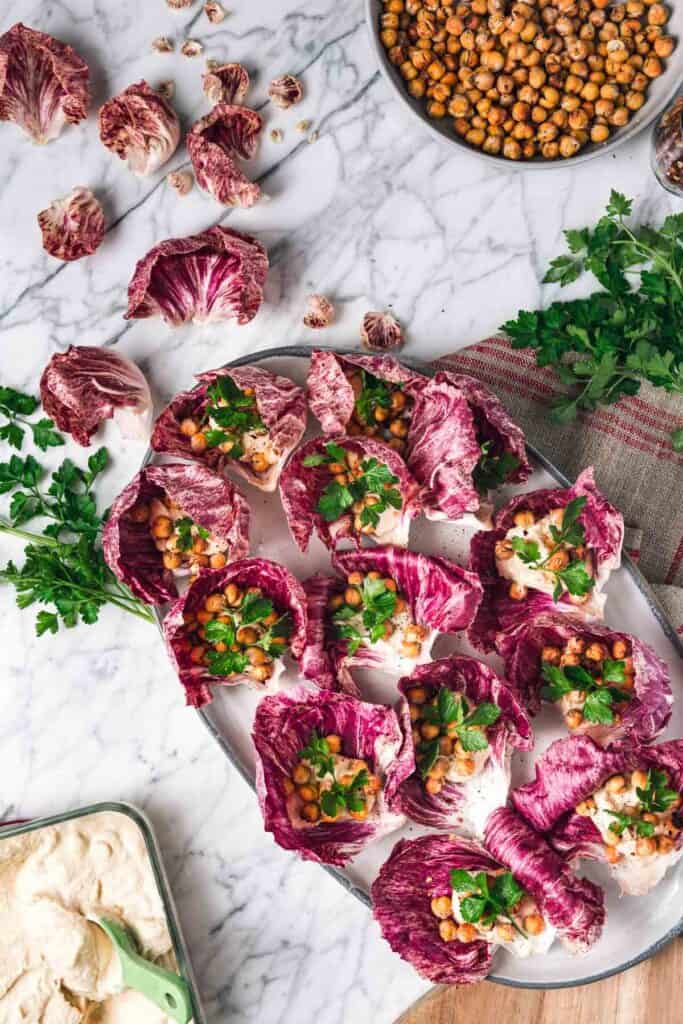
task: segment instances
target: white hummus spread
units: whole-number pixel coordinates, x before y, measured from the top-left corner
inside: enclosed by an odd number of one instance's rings
[[[0,835],[0,1024],[124,1024],[171,1024],[168,1017],[142,995],[130,990],[121,991],[121,974],[117,956],[107,936],[87,916],[108,916],[121,921],[134,932],[142,955],[175,970],[170,934],[142,833],[132,820],[119,812],[102,812],[3,840]]]

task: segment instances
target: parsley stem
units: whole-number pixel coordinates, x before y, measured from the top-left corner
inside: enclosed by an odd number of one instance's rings
[[[0,517],[0,533],[5,533],[38,545],[50,546],[53,547],[61,543],[54,538],[24,530],[13,526],[4,518]]]

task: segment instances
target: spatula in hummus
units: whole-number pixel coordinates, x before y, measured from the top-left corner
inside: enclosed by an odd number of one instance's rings
[[[179,975],[147,960],[138,953],[136,941],[130,931],[119,922],[106,917],[93,917],[93,922],[101,927],[111,941],[118,956],[122,975],[122,986],[138,991],[160,1008],[166,1015],[178,1024],[189,1024],[192,1018],[193,1012],[187,984]]]

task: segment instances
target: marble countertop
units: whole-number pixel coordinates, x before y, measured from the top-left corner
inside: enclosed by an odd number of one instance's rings
[[[642,216],[659,216],[673,205],[649,171],[647,133],[612,156],[542,174],[500,171],[434,140],[402,111],[373,63],[360,1],[225,0],[231,12],[222,25],[210,26],[198,1],[176,13],[162,0],[53,0],[5,0],[0,33],[19,20],[73,44],[90,64],[95,98],[88,121],[45,148],[35,148],[11,125],[0,125],[2,198],[0,205],[0,357],[3,382],[34,392],[48,356],[72,343],[111,345],[143,366],[160,402],[190,383],[192,374],[258,348],[324,339],[301,325],[307,294],[318,290],[333,299],[339,316],[323,341],[355,344],[363,311],[391,306],[406,326],[411,356],[427,358],[453,350],[492,331],[521,306],[533,307],[546,297],[539,283],[547,260],[561,249],[563,227],[587,224],[599,213],[613,186],[636,198]],[[146,809],[157,828],[211,1024],[362,1024],[387,1024],[428,987],[385,946],[368,912],[320,869],[281,851],[263,831],[255,799],[184,702],[154,629],[109,609],[96,626],[36,640],[32,612],[19,612],[6,588],[0,592],[4,641],[0,649],[0,818],[35,817],[103,799],[126,799]],[[160,174],[140,181],[98,143],[96,109],[106,98],[144,76],[152,84],[175,79],[176,107],[185,127],[206,110],[200,83],[205,58],[239,60],[255,72],[249,102],[262,111],[267,124],[254,172],[268,198],[252,209],[227,212],[197,190],[181,200],[163,178],[187,159],[182,148]],[[255,233],[269,248],[271,267],[264,307],[250,326],[219,325],[171,330],[158,320],[124,322],[127,283],[136,260],[162,238],[197,232],[219,221]],[[92,187],[105,207],[108,233],[96,257],[64,265],[43,253],[36,221],[38,211],[77,184]],[[116,459],[107,483],[109,498],[135,471],[143,450],[106,429],[103,437]],[[306,99],[287,113],[265,103],[269,79],[290,70],[302,78]],[[177,52],[187,36],[202,41],[205,55],[193,61]],[[149,44],[159,34],[176,40],[175,54],[154,55]],[[320,134],[313,144],[294,129],[303,118]],[[1,561],[20,553],[3,540]],[[285,132],[279,144],[268,137],[272,127]]]

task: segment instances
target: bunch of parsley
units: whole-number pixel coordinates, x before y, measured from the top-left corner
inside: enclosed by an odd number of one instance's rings
[[[80,621],[89,624],[96,622],[101,606],[112,604],[149,622],[154,622],[153,613],[117,580],[104,561],[100,545],[103,517],[98,513],[93,486],[108,464],[107,450],[102,447],[89,457],[86,470],[77,466],[67,457],[50,476],[46,487],[47,472],[34,456],[13,454],[7,462],[0,463],[0,494],[11,495],[7,519],[0,516],[0,534],[13,535],[27,542],[21,568],[11,561],[0,569],[0,581],[15,586],[18,607],[25,608],[35,603],[47,606],[36,615],[36,635],[57,632],[61,624],[70,629]],[[0,430],[0,437],[19,450],[29,429],[37,447],[44,451],[64,444],[64,439],[54,428],[53,421],[44,418],[35,422],[27,419],[38,407],[37,399],[2,386],[0,390],[0,412],[9,420]],[[40,533],[24,529],[25,525],[35,519],[48,520]]]
[[[659,228],[629,225],[625,220],[632,214],[632,201],[613,190],[605,214],[594,227],[564,232],[570,252],[553,259],[543,281],[568,285],[590,271],[604,289],[579,300],[555,302],[545,310],[523,311],[502,326],[515,349],[534,348],[538,365],[554,368],[561,381],[572,391],[554,404],[553,415],[558,422],[570,422],[580,410],[592,411],[600,404],[612,404],[625,395],[636,395],[644,379],[669,392],[683,393],[683,214],[669,215]],[[672,441],[677,451],[683,450],[683,427],[672,432]]]

